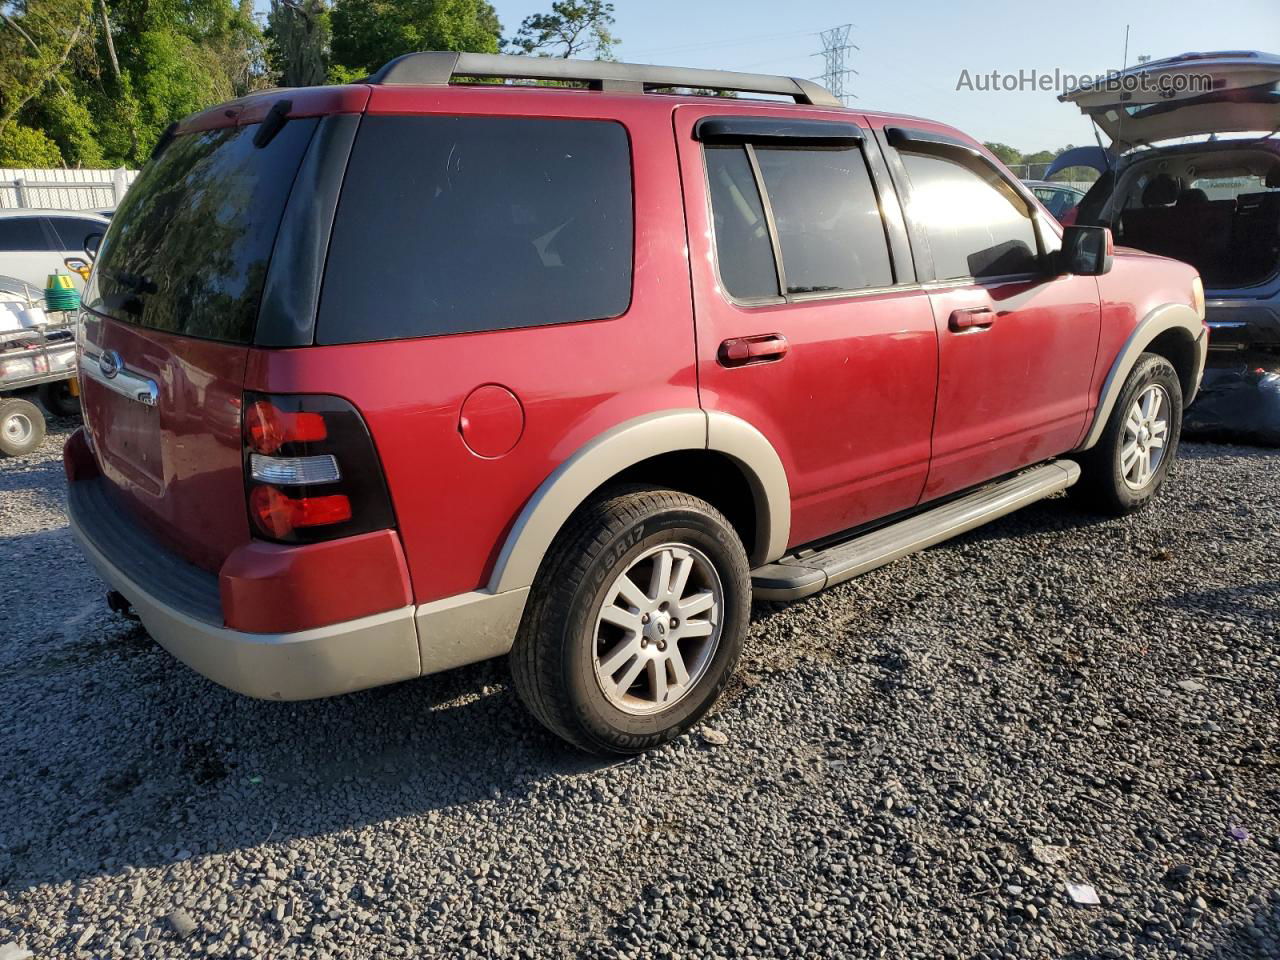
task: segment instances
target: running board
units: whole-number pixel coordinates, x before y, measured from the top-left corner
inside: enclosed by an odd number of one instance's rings
[[[1080,468],[1074,461],[1056,460],[978,489],[955,500],[890,525],[816,551],[787,556],[752,571],[753,595],[758,599],[787,601],[802,598],[968,531],[1067,488],[1079,480]]]

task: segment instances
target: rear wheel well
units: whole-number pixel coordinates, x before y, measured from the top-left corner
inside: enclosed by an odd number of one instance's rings
[[[1191,397],[1195,384],[1195,377],[1197,361],[1197,353],[1195,343],[1187,331],[1181,328],[1174,328],[1165,331],[1158,336],[1145,348],[1145,352],[1153,353],[1162,356],[1172,364],[1178,374],[1184,397]]]
[[[740,537],[748,556],[755,556],[757,529],[755,497],[749,479],[735,461],[722,453],[706,450],[683,450],[658,455],[632,465],[602,484],[595,492],[620,483],[638,483],[676,490],[705,500],[723,514]]]

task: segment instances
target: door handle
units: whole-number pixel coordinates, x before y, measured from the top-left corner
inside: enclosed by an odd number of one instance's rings
[[[727,339],[721,343],[718,353],[718,360],[721,365],[728,367],[781,360],[789,352],[789,344],[784,336],[777,333]]]
[[[951,332],[962,332],[970,330],[984,330],[990,328],[997,319],[996,313],[987,307],[976,307],[978,308],[957,309],[950,314],[948,326]]]

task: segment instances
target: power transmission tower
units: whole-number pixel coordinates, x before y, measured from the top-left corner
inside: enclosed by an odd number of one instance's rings
[[[846,24],[822,31],[819,35],[823,43],[823,51],[812,55],[825,57],[825,72],[818,78],[834,96],[842,102],[847,104],[847,98],[857,96],[850,91],[846,91],[846,78],[851,74],[857,75],[857,71],[846,65],[846,56],[850,51],[861,49],[855,45],[849,43],[848,39],[852,24]]]

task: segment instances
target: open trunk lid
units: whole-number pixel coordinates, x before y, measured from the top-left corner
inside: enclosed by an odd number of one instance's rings
[[[270,258],[292,185],[319,119],[314,116],[288,120],[264,143],[254,141],[262,123],[237,123],[233,109],[221,123],[189,123],[159,149],[125,197],[103,241],[86,295],[80,354],[85,419],[94,453],[117,504],[140,521],[171,549],[200,567],[216,572],[231,551],[249,539],[241,450],[241,406],[245,372]]]
[[[1190,53],[1138,65],[1094,83],[1084,84],[1059,96],[1059,100],[1076,104],[1112,141],[1114,149],[1123,152],[1141,145],[1175,138],[1258,131],[1271,132],[1280,129],[1280,56],[1256,51],[1231,51],[1204,53]]]

